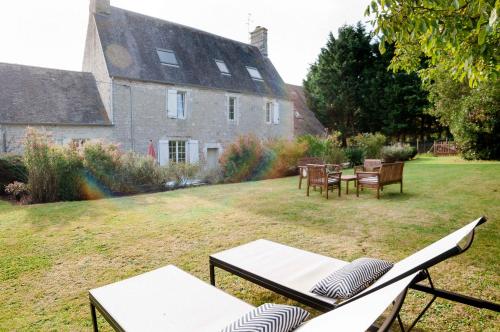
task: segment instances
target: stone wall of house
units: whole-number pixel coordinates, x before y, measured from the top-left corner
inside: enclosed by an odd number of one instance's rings
[[[112,102],[112,81],[109,75],[107,68],[101,41],[100,41],[95,22],[94,16],[91,14],[89,17],[87,33],[85,45],[83,62],[81,71],[94,73],[93,74],[96,80],[97,87],[101,97],[101,99],[105,107],[110,121],[113,123]]]
[[[112,126],[74,126],[54,125],[48,126],[32,125],[33,128],[50,133],[54,141],[59,144],[64,144],[69,142],[73,139],[102,139],[111,141],[112,135]],[[0,152],[5,152],[20,153],[23,149],[23,142],[27,127],[26,125],[0,125]]]
[[[235,141],[238,136],[243,135],[253,134],[262,139],[275,138],[293,138],[293,104],[288,100],[283,99],[277,100],[261,96],[206,89],[159,84],[113,79],[113,106],[114,120],[113,139],[121,143],[124,148],[133,150],[140,153],[146,153],[149,140],[153,140],[157,149],[159,140],[199,140],[200,161],[205,156],[207,147],[223,147],[230,143]],[[167,116],[167,89],[174,89],[187,92],[186,119],[172,119]],[[267,101],[279,102],[280,108],[280,124],[266,123],[265,105]],[[227,103],[229,95],[237,97],[237,108],[234,121],[229,120]]]

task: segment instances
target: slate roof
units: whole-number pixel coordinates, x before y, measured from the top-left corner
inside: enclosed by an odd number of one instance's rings
[[[0,63],[0,124],[35,124],[100,125],[111,125],[98,92],[94,76],[90,73],[77,72],[43,68],[12,64]]]
[[[173,84],[198,86],[240,92],[245,92],[260,95],[287,98],[287,94],[284,82],[269,59],[263,56],[256,47],[193,28],[132,12],[111,6],[110,14],[94,14],[98,32],[103,48],[108,69],[110,76],[138,80]],[[170,50],[174,51],[180,65],[179,69],[161,64],[156,52],[157,48]],[[252,80],[246,70],[246,66],[256,67],[260,72],[264,81],[260,82]],[[233,75],[229,77],[220,74],[214,59],[223,60]]]
[[[294,106],[294,132],[295,136],[301,136],[306,134],[319,135],[323,135],[325,132],[325,128],[317,118],[313,112],[307,107],[306,99],[303,88],[300,86],[288,84],[287,85],[288,92]]]

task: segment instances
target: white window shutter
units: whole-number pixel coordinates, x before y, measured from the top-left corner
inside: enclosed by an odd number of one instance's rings
[[[189,157],[189,161],[191,164],[195,164],[199,162],[199,144],[198,140],[189,140],[188,143]]]
[[[170,118],[177,118],[177,90],[173,89],[168,89],[167,92],[167,116]]]
[[[275,124],[279,124],[280,122],[280,114],[279,103],[276,101],[274,102],[273,103],[274,108],[273,113],[273,123]]]
[[[169,141],[167,140],[160,140],[158,146],[159,162],[161,166],[163,166],[168,165],[169,161]]]

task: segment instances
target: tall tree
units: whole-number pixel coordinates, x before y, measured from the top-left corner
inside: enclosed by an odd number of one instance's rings
[[[431,83],[427,86],[430,92],[430,99],[433,105],[429,112],[439,118],[444,125],[448,126],[459,146],[463,156],[467,159],[500,159],[500,80],[484,83],[479,83],[476,88],[471,88],[465,83],[454,80],[445,72],[438,72]]]
[[[360,97],[364,92],[363,88],[364,82],[363,76],[365,70],[372,63],[372,51],[369,36],[359,22],[356,26],[345,26],[339,29],[339,34],[337,39],[330,33],[328,42],[321,51],[317,61],[311,67],[304,84],[312,110],[316,112],[325,126],[340,131],[342,135],[342,140],[345,145],[347,137],[354,135],[358,132],[359,116],[363,103]]]
[[[427,107],[427,93],[421,87],[421,82],[416,74],[394,73],[388,71],[387,67],[390,63],[393,48],[388,48],[388,52],[382,56],[378,51],[378,44],[372,42],[371,37],[359,23],[355,26],[345,26],[339,29],[338,38],[330,34],[327,44],[321,51],[317,61],[311,67],[304,84],[310,107],[318,116],[325,126],[340,131],[345,144],[346,138],[361,132],[375,132],[380,131],[389,136],[400,138],[409,135],[413,136],[427,134],[435,124],[433,117],[424,114],[423,110]]]
[[[407,71],[415,71],[420,70],[420,58],[425,55],[429,60],[429,66],[421,72],[422,77],[432,79],[436,71],[450,73],[455,80],[463,81],[467,76],[470,87],[475,87],[479,82],[498,79],[499,63],[500,28],[498,24],[498,14],[500,10],[500,0],[414,0],[410,1],[394,0],[373,0],[366,11],[365,15],[373,15],[374,33],[381,36],[380,49],[384,53],[386,43],[396,43],[395,55],[390,66],[395,70],[403,69]]]

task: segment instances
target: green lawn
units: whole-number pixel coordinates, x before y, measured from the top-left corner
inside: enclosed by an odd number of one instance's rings
[[[499,258],[500,254],[500,162],[466,162],[453,158],[421,157],[405,165],[405,194],[399,194],[399,186],[388,186],[378,201],[373,191],[366,190],[358,198],[353,194],[324,199],[315,191],[307,198],[304,190],[297,190],[297,177],[237,184],[209,186],[155,194],[95,201],[61,203],[17,207],[0,200],[0,330],[63,330],[74,331],[91,329],[87,290],[169,264],[174,264],[208,282],[208,255],[258,238],[265,238],[301,248],[347,260],[368,256],[396,261],[482,215],[488,216],[489,221],[478,229],[473,247],[467,252],[432,269],[436,286],[499,302],[500,298]],[[500,327],[500,315],[438,299],[417,327],[421,331],[492,331]],[[228,292],[255,305],[270,301],[285,302],[284,298],[220,271],[218,285]],[[408,296],[403,317],[407,322],[428,297],[412,292]],[[104,330],[110,328],[101,320]]]

